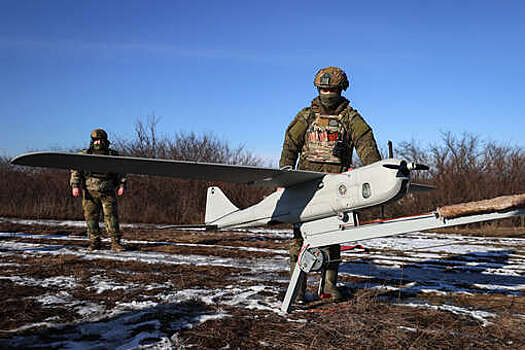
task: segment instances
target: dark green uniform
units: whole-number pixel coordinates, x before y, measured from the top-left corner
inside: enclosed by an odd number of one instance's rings
[[[116,195],[116,188],[126,186],[126,178],[123,174],[109,173],[106,174],[75,170],[71,170],[70,183],[71,187],[77,187],[82,189],[82,205],[87,226],[89,237],[96,242],[100,242],[100,233],[99,222],[101,209],[104,216],[104,221],[107,232],[114,242],[119,242],[121,237],[118,219],[118,207]],[[119,155],[116,151],[109,149],[103,152],[95,152],[90,148],[78,152],[83,154],[92,153],[114,155]]]
[[[281,168],[287,166],[295,167],[298,159],[297,169],[334,173],[340,173],[352,166],[352,156],[355,148],[360,159],[365,166],[381,159],[372,130],[357,111],[349,106],[349,102],[346,98],[335,110],[330,113],[324,109],[317,96],[312,102],[310,107],[305,108],[299,112],[287,128],[279,165]],[[339,122],[340,128],[338,137],[345,147],[340,159],[330,159],[322,160],[311,156],[316,150],[308,146],[318,140],[309,140],[307,132],[318,116],[331,115],[340,117]],[[333,147],[326,152],[332,153]],[[329,154],[324,156],[328,158]]]
[[[352,156],[354,148],[365,166],[381,159],[372,130],[357,111],[349,106],[349,101],[341,96],[339,104],[331,110],[327,110],[318,97],[313,100],[310,107],[306,107],[298,113],[287,129],[279,165],[283,167],[290,166],[297,169],[332,173],[339,173],[345,171],[352,166]],[[339,262],[329,264],[326,270],[325,292],[331,294],[336,300],[342,297],[336,288],[337,274]],[[299,229],[294,228],[294,237],[289,249],[290,257],[290,267],[292,273],[297,261],[298,255],[303,244],[303,239]],[[332,245],[327,248],[330,260],[340,260],[340,245]],[[306,286],[305,278],[301,283],[300,291],[296,301],[301,301],[304,297],[304,293]],[[334,148],[339,148],[335,153]]]

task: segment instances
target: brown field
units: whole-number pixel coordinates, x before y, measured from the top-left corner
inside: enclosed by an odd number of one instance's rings
[[[286,235],[267,233],[181,231],[126,227],[124,238],[130,250],[116,255],[106,251],[91,253],[86,252],[88,240],[68,235],[83,233],[82,227],[62,227],[1,222],[0,231],[14,234],[1,236],[0,263],[2,270],[0,288],[0,347],[5,348],[33,348],[102,347],[109,348],[124,344],[136,344],[128,348],[143,348],[246,349],[276,348],[281,349],[430,349],[522,349],[525,345],[522,331],[525,325],[525,266],[521,266],[521,275],[511,277],[514,289],[483,291],[469,282],[456,281],[455,287],[468,289],[468,293],[451,291],[438,286],[433,293],[407,287],[412,283],[426,283],[417,280],[418,271],[439,268],[443,270],[458,269],[458,260],[472,262],[472,254],[445,256],[441,262],[430,259],[419,266],[411,265],[401,266],[402,279],[376,273],[373,278],[343,272],[358,265],[387,269],[378,261],[369,260],[360,253],[345,255],[340,283],[349,299],[339,304],[312,302],[309,307],[285,315],[277,311],[286,288],[286,252],[288,241]],[[371,247],[368,255],[391,256],[391,261],[398,261],[411,253]],[[505,265],[511,263],[484,255],[478,257],[480,263]],[[507,258],[517,256],[525,262],[525,246],[521,245],[509,252]],[[183,291],[198,291],[186,299],[174,296]],[[450,280],[461,280],[465,275],[456,270]],[[314,275],[308,289],[312,296],[316,287]],[[267,261],[282,264],[282,268],[272,270]],[[476,318],[474,311],[489,313]],[[424,303],[425,307],[409,307],[415,303]],[[195,257],[207,257],[200,264]],[[496,231],[494,239],[499,239],[502,233]],[[53,297],[62,299],[46,302]]]

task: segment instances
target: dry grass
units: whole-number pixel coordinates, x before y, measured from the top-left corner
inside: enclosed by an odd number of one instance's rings
[[[525,345],[522,333],[525,321],[516,314],[525,315],[525,296],[489,295],[481,294],[471,295],[455,294],[443,296],[430,294],[414,295],[363,288],[347,289],[350,299],[338,304],[322,303],[314,304],[308,309],[296,311],[284,317],[273,312],[247,309],[222,305],[206,305],[199,301],[160,305],[149,310],[136,322],[145,322],[144,326],[138,327],[134,332],[146,331],[151,327],[146,321],[158,320],[166,334],[175,334],[179,348],[215,349],[227,346],[232,349],[259,349],[266,347],[285,349],[431,349],[522,349]],[[121,303],[146,301],[156,297],[158,290],[147,287],[161,288],[165,285],[174,290],[194,288],[225,289],[232,283],[239,287],[248,287],[260,282],[239,278],[245,271],[240,268],[209,266],[151,264],[138,261],[125,261],[102,259],[88,260],[72,255],[8,255],[1,258],[0,263],[9,264],[2,276],[18,276],[41,280],[58,276],[73,277],[77,285],[69,292],[73,299],[96,304],[110,310]],[[22,286],[3,279],[0,288],[0,330],[10,330],[31,323],[52,321],[72,325],[65,328],[49,328],[45,327],[16,331],[17,335],[33,336],[40,340],[52,339],[75,331],[73,324],[80,321],[74,310],[58,305],[47,307],[38,302],[38,298],[54,292],[53,288]],[[286,249],[286,240],[267,241],[255,240],[241,234],[194,233],[156,230],[131,229],[125,233],[125,239],[138,238],[141,231],[152,241],[163,241],[210,244],[210,248],[162,245],[138,246],[134,248],[147,251],[167,249],[168,253],[185,254],[212,254],[212,250],[220,256],[230,256],[231,250],[222,250],[211,245],[260,245],[277,249]],[[444,311],[403,306],[397,303],[413,299],[433,305],[452,305],[494,313],[493,324],[485,327],[473,318]],[[182,318],[214,313],[229,313],[229,317],[205,322],[190,329],[179,329],[175,327]],[[96,276],[130,287],[97,292],[93,280]],[[65,237],[55,243],[81,247],[88,241],[69,240]],[[367,280],[356,277],[344,276],[343,281],[350,285],[356,285]],[[0,226],[0,230],[27,231],[27,227],[12,225],[8,227]],[[45,233],[68,232],[69,228],[46,228]],[[10,339],[14,334],[1,332],[0,339]],[[285,286],[279,282],[264,283],[279,286],[284,293]],[[30,242],[18,237],[2,239]],[[237,250],[237,257],[244,257],[245,252]],[[311,285],[309,290],[313,293],[315,286]],[[32,238],[32,244],[41,241]]]
[[[209,322],[181,334],[188,343],[197,345],[199,349],[214,349],[229,345],[230,348],[259,349],[265,344],[284,349],[339,349],[343,348],[362,349],[465,349],[473,348],[490,349],[507,348],[520,349],[525,343],[520,331],[523,324],[513,318],[502,317],[494,326],[483,327],[471,319],[441,311],[408,308],[381,301],[366,290],[354,296],[352,301],[329,305],[313,312],[301,312],[291,315],[290,319],[307,319],[304,323],[289,322],[278,316],[261,314],[254,318],[253,313],[240,312],[235,318]]]

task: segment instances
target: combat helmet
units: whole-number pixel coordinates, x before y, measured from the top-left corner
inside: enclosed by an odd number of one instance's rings
[[[335,67],[330,67],[324,68],[318,71],[316,75],[315,74],[314,84],[318,89],[323,88],[338,88],[342,90],[346,90],[349,85],[348,79],[346,73],[342,69]]]
[[[91,133],[90,149],[99,150],[107,150],[110,144],[107,133],[105,130],[98,128],[99,129],[94,129]],[[97,140],[101,140],[102,141],[100,145],[95,144],[96,139]]]
[[[98,128],[99,129],[94,129],[90,135],[92,140],[99,140],[97,139],[104,140],[108,141],[108,136],[105,130]]]

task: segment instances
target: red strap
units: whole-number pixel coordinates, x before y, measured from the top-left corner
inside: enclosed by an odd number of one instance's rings
[[[356,249],[361,249],[366,250],[366,248],[362,245],[358,244],[358,245],[345,246],[341,246],[341,251],[344,251]]]
[[[329,293],[324,293],[320,295],[320,299],[323,299],[330,298],[333,296]]]

